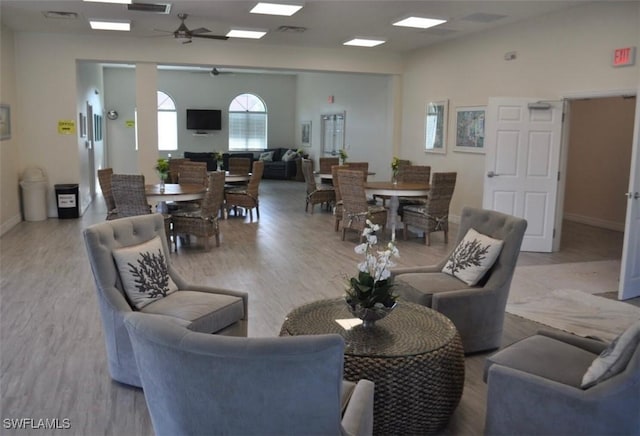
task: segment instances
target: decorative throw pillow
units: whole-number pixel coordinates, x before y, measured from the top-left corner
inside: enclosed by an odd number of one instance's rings
[[[455,249],[442,270],[442,272],[455,276],[471,286],[477,284],[487,271],[492,267],[501,251],[504,242],[480,233],[471,227]]]
[[[259,159],[261,161],[272,161],[273,159],[273,152],[264,152],[260,154]]]
[[[156,237],[142,244],[114,250],[113,254],[125,292],[130,301],[136,308],[140,309],[158,299],[162,298],[178,289],[176,284],[169,277],[167,264],[163,252],[160,237]]]
[[[296,155],[297,157],[297,152],[293,150],[290,149],[286,151],[282,158],[282,161],[289,161],[295,159]]]
[[[592,363],[582,378],[581,388],[586,389],[620,373],[625,369],[633,354],[640,344],[640,320],[626,330],[609,344],[609,345]]]

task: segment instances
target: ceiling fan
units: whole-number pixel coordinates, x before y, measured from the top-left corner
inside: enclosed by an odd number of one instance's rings
[[[176,16],[181,20],[180,26],[174,31],[168,31],[156,29],[158,31],[164,32],[171,33],[175,39],[182,40],[182,44],[187,44],[192,42],[192,38],[203,38],[221,40],[225,40],[230,39],[226,36],[220,35],[208,35],[211,31],[205,28],[199,28],[191,30],[186,26],[185,21],[189,14],[181,13]]]

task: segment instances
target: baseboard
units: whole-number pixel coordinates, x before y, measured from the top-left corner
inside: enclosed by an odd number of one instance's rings
[[[22,218],[20,214],[17,214],[4,222],[0,226],[0,236],[3,235],[14,227],[22,221]]]
[[[601,228],[617,231],[624,232],[625,230],[625,224],[591,217],[584,216],[578,214],[564,213],[563,218],[566,220],[579,223]]]

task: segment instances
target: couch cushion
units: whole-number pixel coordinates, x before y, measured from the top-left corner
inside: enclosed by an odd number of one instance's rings
[[[555,339],[540,335],[534,335],[513,344],[487,358],[485,365],[484,379],[487,379],[490,365],[497,364],[532,374],[567,385],[580,388],[582,377],[587,369],[591,364],[596,355],[583,349]]]
[[[581,387],[586,389],[620,373],[625,369],[633,354],[640,344],[640,320],[626,330],[613,341],[592,363],[584,375],[582,379]]]
[[[444,292],[468,288],[467,284],[453,276],[439,272],[432,273],[408,273],[397,275],[394,279],[394,292],[401,296],[402,299],[429,307],[432,307],[432,296],[436,293]]]
[[[453,275],[462,280],[470,286],[477,284],[494,263],[499,255],[503,245],[503,241],[492,238],[486,235],[481,234],[472,228],[470,228],[463,239],[461,240],[442,270],[442,272]]]
[[[245,316],[242,298],[227,295],[185,290],[180,290],[164,298],[144,307],[140,312],[167,315],[192,322],[188,329],[200,332],[214,333],[239,321]]]
[[[298,154],[296,151],[290,149],[286,151],[282,157],[281,161],[287,162],[296,158],[297,158]]]
[[[266,152],[262,152],[259,157],[259,160],[262,161],[269,161],[269,162],[274,160],[273,158],[274,152],[272,151],[268,151]]]
[[[113,250],[113,254],[126,296],[135,308],[140,309],[159,299],[163,298],[179,289],[169,276],[166,260],[164,256],[160,236],[156,237],[142,244]]]

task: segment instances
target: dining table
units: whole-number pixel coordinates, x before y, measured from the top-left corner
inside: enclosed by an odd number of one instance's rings
[[[167,183],[163,185],[159,184],[149,184],[145,185],[145,193],[148,202],[156,205],[157,212],[167,213],[166,202],[187,201],[198,200],[204,198],[206,191],[206,187],[201,184],[171,184]]]
[[[395,241],[396,234],[397,214],[399,203],[399,197],[423,197],[428,196],[430,189],[430,184],[402,182],[380,181],[372,181],[370,182],[365,182],[365,191],[368,196],[379,195],[388,196],[390,200],[389,207],[389,220],[391,223],[391,235],[392,241]]]

